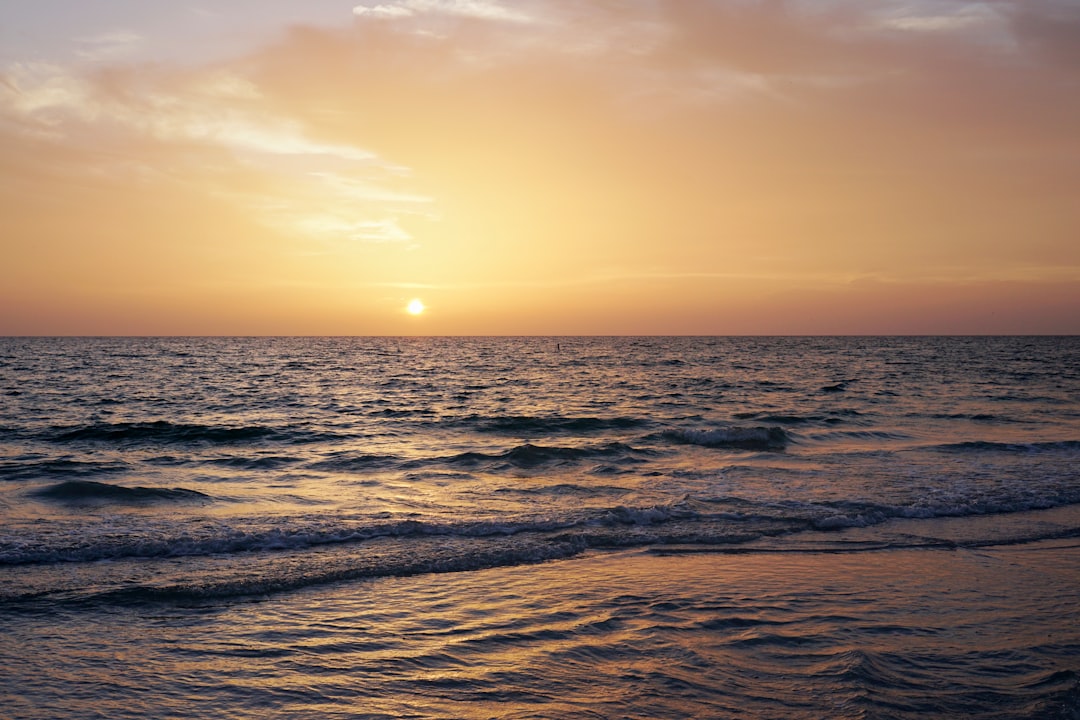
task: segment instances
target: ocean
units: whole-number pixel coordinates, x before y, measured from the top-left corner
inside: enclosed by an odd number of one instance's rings
[[[1,338],[0,352],[0,718],[81,718],[1080,718],[1080,337],[720,337],[328,338]]]

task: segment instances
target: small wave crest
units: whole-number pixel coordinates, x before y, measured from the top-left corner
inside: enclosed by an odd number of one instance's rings
[[[290,466],[300,461],[296,458],[283,456],[249,457],[243,456],[239,457],[224,457],[207,459],[207,464],[225,468],[257,471],[274,470]]]
[[[1075,452],[1080,451],[1080,441],[1068,440],[1066,441],[1049,441],[1022,443],[1013,443],[982,441],[970,441],[932,446],[928,449],[951,453],[971,453],[994,452],[1019,454],[1032,453],[1065,452]]]
[[[125,463],[76,460],[62,458],[58,459],[0,461],[0,478],[7,480],[28,480],[44,478],[77,477],[75,478],[100,477],[129,471],[130,467]]]
[[[805,440],[810,439],[820,442],[825,441],[849,440],[858,441],[875,442],[905,440],[910,440],[912,435],[897,431],[875,430],[830,430],[809,435],[803,435],[801,439]]]
[[[472,571],[496,567],[530,564],[570,557],[581,552],[583,548],[572,543],[535,542],[524,538],[508,544],[481,538],[449,543],[429,542],[421,553],[410,547],[384,548],[382,552],[365,556],[347,556],[340,559],[320,558],[320,562],[284,568],[276,565],[239,569],[214,577],[192,581],[173,577],[159,583],[141,583],[70,595],[72,601],[83,604],[128,605],[135,603],[181,603],[213,601],[243,597],[260,596],[340,582],[379,577],[406,577],[422,574]]]
[[[325,458],[311,463],[305,466],[310,469],[325,472],[346,472],[350,473],[375,471],[393,467],[402,460],[394,455],[347,452],[336,452]]]
[[[713,448],[728,448],[750,450],[783,450],[791,440],[790,434],[782,428],[773,426],[742,427],[738,425],[706,430],[694,429],[673,429],[665,431],[662,435],[666,439],[676,443],[696,445]]]
[[[520,434],[524,433],[537,434],[591,433],[615,430],[626,430],[638,428],[646,425],[648,421],[640,418],[628,417],[601,418],[595,417],[529,416],[514,416],[490,417],[474,416],[466,422],[478,432]]]
[[[435,460],[453,465],[470,466],[493,462],[505,463],[517,468],[530,469],[544,466],[569,464],[592,459],[604,459],[628,462],[633,462],[637,455],[649,454],[646,450],[638,449],[623,443],[616,442],[584,447],[569,447],[536,445],[528,443],[514,447],[501,453],[468,452]],[[428,464],[433,461],[426,460],[417,462]]]
[[[148,422],[97,423],[72,427],[54,427],[46,439],[59,443],[76,443],[81,442],[127,444],[176,444],[180,445],[231,444],[253,443],[263,441],[291,442],[295,443],[316,441],[322,438],[311,432],[256,426],[230,426],[178,423],[159,420]]]
[[[249,526],[225,523],[208,523],[184,529],[163,524],[133,527],[123,534],[110,530],[95,536],[91,532],[77,543],[52,544],[47,539],[37,543],[0,543],[0,565],[15,565],[96,561],[103,560],[168,558],[302,550],[327,546],[356,544],[383,538],[418,539],[437,537],[449,539],[501,537],[568,529],[589,520],[582,517],[559,518],[511,518],[459,523],[413,520],[374,521],[357,523],[341,522],[333,518]],[[107,490],[56,486],[55,492],[62,499],[88,491],[111,497],[116,490],[133,491],[140,495],[146,488],[118,488],[109,485]],[[162,491],[154,491],[152,497],[160,497]]]
[[[45,488],[34,493],[38,497],[61,501],[143,502],[164,501],[211,501],[210,496],[200,492],[184,488],[158,488],[137,486],[133,487],[121,486],[93,481],[76,480],[67,481]]]
[[[947,535],[882,534],[848,540],[839,532],[831,542],[816,537],[803,544],[797,539],[803,531],[836,529],[877,524],[894,517],[909,517],[903,509],[843,502],[832,506],[758,505],[734,498],[707,500],[688,498],[672,504],[617,505],[547,517],[498,517],[470,522],[342,519],[336,516],[255,519],[212,522],[202,519],[182,526],[153,519],[137,527],[101,526],[76,543],[45,533],[34,542],[0,540],[0,566],[93,563],[85,572],[68,572],[60,567],[26,575],[53,579],[42,585],[0,588],[0,600],[47,597],[60,600],[85,598],[93,602],[182,601],[270,593],[349,579],[472,570],[570,557],[586,551],[636,547],[663,553],[862,552],[892,549],[949,549],[1029,542],[1042,539],[1078,537],[1080,528],[1020,523],[1013,530],[950,540]],[[199,561],[155,563],[146,561],[198,556]],[[92,581],[81,590],[71,584],[82,577]],[[201,567],[195,575],[183,569]]]
[[[186,557],[276,551],[295,551],[327,546],[353,545],[385,538],[421,540],[436,537],[450,541],[481,538],[549,537],[556,532],[561,542],[582,533],[609,535],[619,528],[648,528],[682,520],[709,519],[708,503],[697,506],[682,500],[668,505],[628,506],[623,504],[549,515],[497,516],[470,521],[448,522],[437,520],[369,518],[349,521],[332,516],[241,520],[179,524],[163,519],[132,526],[120,534],[112,527],[96,532],[88,529],[78,543],[44,537],[33,543],[0,541],[0,565],[35,564],[65,562],[91,562],[105,559]],[[121,488],[97,483],[65,483],[43,491],[45,495],[61,499],[135,497],[180,499],[209,497],[184,489]],[[637,536],[634,542],[640,544],[643,538]]]
[[[734,413],[733,417],[738,420],[749,420],[778,425],[833,425],[842,423],[848,420],[840,415],[828,414],[781,414],[752,411]]]

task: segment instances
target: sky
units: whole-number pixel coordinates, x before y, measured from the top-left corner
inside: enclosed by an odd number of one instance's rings
[[[6,0],[0,7],[0,335],[1077,334],[1080,330],[1080,5],[1076,0],[279,0]]]

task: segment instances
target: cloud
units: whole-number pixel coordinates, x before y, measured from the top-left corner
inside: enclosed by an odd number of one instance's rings
[[[120,60],[137,52],[144,47],[147,41],[142,35],[128,30],[117,30],[90,36],[77,38],[77,56],[83,60],[91,62],[103,62]]]
[[[415,15],[416,11],[404,5],[380,5],[371,6],[356,6],[353,11],[356,16],[369,16],[379,18],[390,18],[411,17]]]
[[[1038,47],[1080,47],[1065,41],[1069,31],[1038,24],[1049,16],[1031,11],[1025,3],[909,2],[715,2],[660,0],[648,3],[573,3],[554,0],[532,14],[544,21],[487,32],[475,27],[452,28],[444,36],[413,38],[408,27],[364,25],[344,33],[299,32],[278,48],[296,64],[290,69],[282,58],[262,57],[272,84],[283,90],[293,77],[310,79],[313,65],[333,62],[355,90],[333,104],[347,107],[350,97],[364,96],[371,114],[388,116],[439,106],[432,123],[459,114],[452,104],[482,103],[489,112],[520,117],[527,113],[515,104],[524,100],[535,117],[553,119],[566,114],[569,101],[577,101],[582,115],[607,104],[629,114],[642,113],[654,117],[686,111],[703,117],[716,108],[777,102],[793,122],[792,104],[813,111],[843,110],[855,125],[861,116],[883,120],[882,107],[920,120],[945,111],[978,123],[1039,124],[1037,112],[1018,119],[1016,108],[1045,105],[1044,89],[1061,92],[1062,74],[1038,55]],[[287,93],[321,96],[318,82],[310,88],[289,87]],[[372,6],[378,8],[445,7],[433,2]],[[1002,111],[986,114],[987,105],[999,105]],[[1018,37],[1027,50],[1016,55]]]
[[[300,120],[270,109],[255,82],[234,71],[215,67],[204,71],[179,71],[164,69],[109,69],[89,73],[54,64],[13,63],[0,76],[0,128],[68,150],[69,159],[89,150],[91,162],[68,163],[67,173],[124,176],[141,181],[166,174],[181,182],[199,175],[205,192],[240,203],[265,224],[326,240],[337,233],[341,238],[382,243],[411,239],[395,220],[382,217],[388,210],[412,214],[431,200],[398,188],[408,171],[353,142],[327,142],[313,138]]]
[[[979,32],[998,37],[1006,18],[993,5],[982,3],[960,3],[941,0],[934,0],[934,2],[887,4],[880,14],[879,24],[885,29],[915,32]]]
[[[411,240],[412,236],[400,226],[397,218],[385,218],[374,220],[354,220],[330,214],[322,215],[305,214],[294,219],[295,226],[306,234],[334,239],[339,238],[362,242],[387,243],[397,243]]]
[[[351,177],[332,172],[319,171],[309,173],[310,177],[319,181],[323,190],[356,201],[389,204],[401,207],[423,207],[432,203],[432,198],[424,195],[391,189],[368,180]]]
[[[0,98],[0,111],[27,124],[74,130],[92,130],[94,126],[112,125],[164,142],[196,142],[225,148],[235,152],[280,155],[330,156],[353,161],[370,161],[376,158],[371,152],[351,145],[321,143],[306,137],[302,128],[295,120],[266,115],[258,105],[259,94],[251,83],[237,76],[219,73],[206,77],[137,76],[119,73],[96,76],[76,73],[60,65],[15,63],[4,74],[4,91]]]
[[[90,104],[91,89],[86,81],[60,65],[36,62],[16,62],[5,68],[0,76],[0,113],[10,121],[45,127],[54,127],[61,124],[63,115],[72,109],[87,108]]]
[[[382,3],[374,5],[358,5],[352,10],[356,16],[386,19],[395,19],[429,15],[452,16],[466,18],[513,23],[531,23],[534,18],[530,15],[490,0],[402,0],[396,3]]]
[[[266,92],[329,137],[363,139],[374,151],[405,163],[430,185],[461,237],[499,237],[507,245],[543,241],[525,223],[560,221],[560,232],[579,236],[590,263],[615,250],[654,262],[656,237],[671,237],[689,266],[718,262],[712,247],[728,245],[738,272],[750,272],[753,243],[772,243],[781,262],[862,271],[892,262],[908,276],[923,259],[1015,261],[1037,251],[1018,242],[1032,222],[1046,225],[1036,242],[1076,263],[1078,253],[1059,249],[1077,220],[1064,198],[1077,182],[1065,158],[1077,156],[1080,101],[1067,65],[1045,51],[1067,43],[1032,19],[1052,17],[1022,2],[821,2],[657,0],[649,3],[577,3],[556,0],[528,10],[539,21],[498,27],[459,25],[440,35],[415,36],[409,23],[363,23],[341,32],[300,31],[252,61],[266,76]],[[338,69],[326,82],[311,82],[325,65]]]
[[[439,218],[432,198],[392,187],[394,178],[379,175],[379,181],[336,172],[318,170],[279,177],[272,185],[260,187],[259,192],[232,196],[252,209],[259,222],[271,229],[279,231],[285,229],[290,233],[315,240],[322,244],[323,252],[333,252],[341,241],[352,243],[408,243],[415,238],[402,224],[404,218],[434,222]]]

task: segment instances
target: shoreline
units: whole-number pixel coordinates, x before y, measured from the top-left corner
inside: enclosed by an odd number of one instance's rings
[[[74,715],[88,705],[111,717],[137,717],[140,713],[216,718],[226,705],[235,718],[264,717],[267,710],[299,717],[547,718],[614,717],[937,718],[1071,718],[1080,710],[1080,609],[1075,602],[1080,546],[1074,537],[974,548],[931,546],[845,552],[808,542],[800,551],[713,552],[714,548],[642,548],[590,552],[567,559],[473,571],[357,580],[229,602],[116,606],[83,613],[72,609],[4,618],[9,641],[0,655],[9,675],[0,685],[13,720]],[[53,682],[68,688],[62,693],[36,695]],[[937,530],[954,532],[965,523],[945,522]]]

